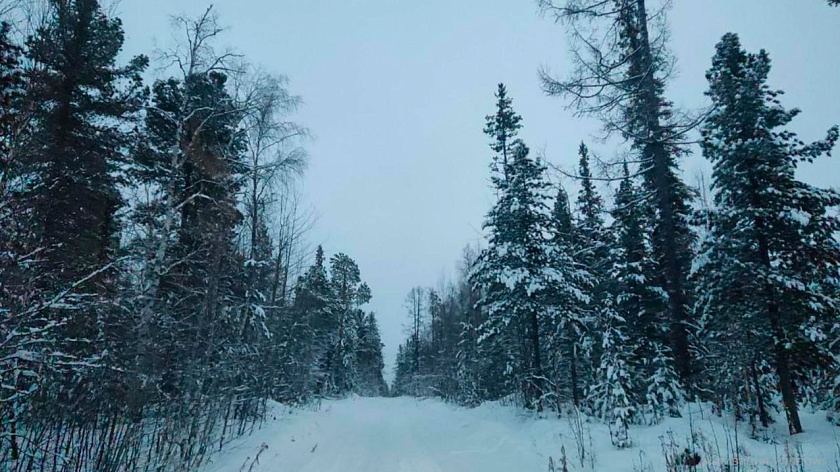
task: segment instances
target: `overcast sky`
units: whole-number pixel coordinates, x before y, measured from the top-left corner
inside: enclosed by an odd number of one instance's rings
[[[593,141],[598,123],[574,117],[561,100],[544,97],[540,90],[536,72],[542,65],[561,76],[568,67],[566,38],[562,26],[539,16],[535,0],[217,0],[214,4],[228,30],[220,42],[234,46],[252,62],[290,78],[290,91],[303,97],[304,105],[296,118],[316,136],[310,145],[311,163],[304,181],[305,198],[319,219],[309,236],[313,244],[323,244],[327,253],[345,252],[356,260],[374,295],[369,308],[379,317],[389,369],[403,336],[402,327],[407,316],[403,301],[412,285],[434,286],[442,277],[453,274],[463,246],[480,241],[481,220],[493,201],[488,186],[489,149],[482,131],[485,116],[493,111],[495,84],[504,81],[524,122],[521,136],[532,149],[545,153],[552,163],[569,168],[575,164],[577,143],[585,139],[596,152],[607,157],[617,151]],[[805,139],[817,139],[840,117],[840,8],[829,8],[824,0],[676,0],[670,15],[672,50],[678,58],[679,75],[669,86],[669,98],[688,109],[704,105],[705,75],[717,40],[728,31],[737,32],[748,50],[767,49],[773,60],[771,87],[785,89],[784,105],[804,110],[793,126]],[[210,3],[200,0],[123,0],[118,9],[126,30],[126,53],[147,53],[170,39],[169,18],[172,14],[199,15]],[[840,186],[840,157],[821,161],[800,172],[807,181],[826,186]],[[684,164],[686,180],[693,184],[704,165],[697,155]]]

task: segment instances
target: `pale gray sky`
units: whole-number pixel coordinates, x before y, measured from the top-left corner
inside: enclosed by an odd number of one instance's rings
[[[465,244],[479,241],[481,222],[492,201],[487,185],[490,154],[482,130],[485,115],[493,111],[495,84],[507,83],[515,108],[524,118],[522,136],[532,149],[545,152],[551,162],[568,167],[574,165],[577,143],[599,130],[596,122],[574,118],[561,101],[541,94],[536,71],[543,65],[561,76],[568,67],[566,38],[562,26],[539,16],[535,0],[271,0],[216,0],[215,5],[229,31],[221,38],[267,70],[289,76],[291,91],[302,96],[304,104],[297,118],[316,135],[309,147],[311,163],[303,184],[307,201],[319,217],[310,239],[331,254],[341,250],[355,259],[374,294],[370,307],[379,317],[389,367],[403,337],[401,327],[406,317],[403,299],[413,285],[434,285],[445,274],[451,274]],[[717,40],[728,31],[737,32],[749,50],[768,49],[774,62],[770,85],[787,91],[782,103],[804,110],[793,126],[806,139],[819,138],[840,116],[840,8],[829,8],[824,0],[675,0],[670,16],[673,51],[678,58],[679,76],[670,84],[669,97],[680,105],[694,107],[704,105],[705,75]],[[210,2],[199,0],[123,0],[118,10],[125,24],[128,54],[148,53],[169,39],[169,14],[200,14]],[[802,171],[804,179],[824,186],[840,186],[840,163],[836,158],[819,162]],[[695,155],[685,165],[687,179],[692,184],[703,160]],[[591,148],[608,157],[615,150],[592,142]]]

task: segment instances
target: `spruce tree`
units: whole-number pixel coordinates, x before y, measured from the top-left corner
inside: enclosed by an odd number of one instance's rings
[[[21,67],[23,49],[10,40],[10,24],[0,21],[0,249],[0,305],[4,311],[11,309],[16,300],[24,299],[22,286],[24,275],[19,273],[21,264],[17,259],[32,250],[32,245],[28,251],[26,242],[32,243],[32,237],[25,237],[29,232],[26,208],[20,200],[20,179],[25,178],[25,169],[19,158],[27,128],[22,110],[25,106],[22,102],[25,91],[24,73]]]
[[[719,42],[707,76],[710,86],[708,94],[715,106],[702,131],[704,156],[713,163],[714,208],[711,215],[709,233],[698,268],[703,297],[702,307],[721,358],[736,358],[741,376],[760,389],[759,369],[765,361],[773,367],[791,435],[802,431],[797,402],[801,385],[810,369],[834,367],[826,347],[826,338],[837,312],[836,283],[840,262],[840,246],[835,238],[840,226],[840,221],[830,210],[840,204],[838,191],[817,188],[796,179],[795,170],[799,165],[829,153],[838,137],[838,127],[831,128],[826,139],[806,145],[785,128],[800,111],[784,109],[778,100],[781,93],[766,86],[771,63],[767,52],[747,53],[742,49],[738,36],[730,33]],[[718,364],[714,370],[718,381],[732,381],[725,370],[735,367]],[[759,404],[759,417],[766,423],[766,405]],[[758,399],[766,397],[760,390],[751,394]]]
[[[602,199],[595,188],[590,167],[590,160],[588,148],[585,144],[581,142],[578,152],[580,157],[579,164],[579,176],[581,187],[577,200],[577,211],[578,217],[576,234],[581,248],[591,269],[597,272],[606,265],[607,259],[606,255],[607,243],[604,225],[604,211]]]
[[[461,263],[459,267],[459,278],[456,290],[457,304],[460,314],[457,325],[456,366],[456,379],[458,387],[458,402],[468,406],[475,406],[482,400],[481,383],[481,368],[482,358],[478,342],[479,336],[478,328],[482,323],[481,311],[477,307],[479,296],[478,291],[474,290],[469,281],[469,275],[477,255],[471,246],[464,249]]]
[[[377,321],[373,312],[364,314],[357,330],[358,343],[355,354],[359,367],[359,386],[357,390],[359,394],[373,396],[384,396],[387,392],[387,386],[382,375],[384,364],[382,353],[382,344]]]
[[[629,261],[639,256],[640,233],[629,234],[626,226],[637,222],[632,219],[638,206],[633,205],[614,215],[616,219],[611,230],[614,241],[607,260],[598,268],[600,293],[596,307],[599,323],[600,345],[597,372],[586,396],[596,416],[609,425],[613,444],[621,449],[630,445],[628,430],[629,424],[635,421],[639,411],[638,389],[639,371],[638,346],[642,341],[634,336],[641,308],[636,284],[643,283],[644,279],[638,277],[639,265]],[[625,177],[616,195],[616,206],[627,204],[626,197],[632,197],[632,186],[625,166]],[[582,175],[586,175],[586,167],[581,165]]]
[[[610,251],[609,296],[619,317],[626,323],[626,341],[623,347],[628,355],[627,359],[635,389],[633,397],[639,405],[645,404],[645,412],[649,422],[657,422],[664,416],[678,416],[684,395],[676,374],[666,335],[667,320],[662,320],[663,302],[659,293],[649,283],[653,263],[650,259],[650,232],[647,227],[642,191],[631,178],[628,166],[624,163],[622,180],[615,194],[611,232],[613,243]]]
[[[613,302],[609,300],[609,239],[604,223],[604,213],[603,202],[595,187],[590,167],[590,155],[587,147],[582,141],[578,149],[579,161],[578,176],[581,186],[576,203],[576,217],[574,237],[575,258],[588,272],[592,280],[587,292],[589,300],[585,307],[591,315],[588,330],[591,334],[585,344],[591,348],[585,351],[582,359],[580,377],[590,382],[594,379],[596,370],[602,356],[602,343],[595,340],[602,334],[611,315]]]
[[[646,365],[646,371],[650,374],[644,379],[645,389],[645,402],[649,415],[648,422],[652,424],[659,423],[666,415],[672,417],[681,417],[680,408],[686,401],[685,395],[677,373],[674,367],[673,356],[668,345],[655,343],[651,346],[653,351]]]
[[[29,409],[29,401],[38,391],[45,371],[39,362],[61,352],[53,349],[55,345],[50,321],[35,313],[23,314],[34,303],[40,303],[39,291],[32,285],[34,260],[31,255],[34,248],[29,228],[29,218],[25,203],[20,198],[20,184],[25,177],[19,158],[27,133],[23,100],[25,89],[24,73],[21,68],[22,49],[11,41],[9,23],[0,22],[0,340],[0,383],[3,387],[0,397],[0,429],[5,437],[3,446],[13,460],[18,460],[23,445],[17,433],[22,417]]]
[[[629,447],[631,443],[628,431],[629,425],[634,421],[638,411],[637,401],[634,397],[635,388],[632,368],[630,364],[631,354],[629,347],[630,339],[627,334],[626,320],[616,311],[611,299],[604,301],[600,314],[603,326],[601,341],[601,356],[594,384],[591,386],[588,400],[592,402],[595,415],[609,425],[612,443],[619,448]]]
[[[298,322],[306,324],[311,331],[309,339],[308,354],[305,358],[313,383],[311,387],[315,394],[322,394],[329,375],[331,354],[336,342],[336,336],[338,331],[337,310],[335,299],[329,280],[325,263],[323,248],[319,245],[316,250],[314,263],[296,284],[293,310]]]
[[[24,73],[21,67],[22,48],[11,41],[10,36],[11,26],[6,22],[0,22],[0,196],[6,197],[8,181],[11,176],[16,150],[14,139],[21,125],[21,105],[20,101],[24,93]]]
[[[543,353],[540,344],[542,326],[549,313],[546,296],[554,281],[547,238],[550,223],[546,198],[549,185],[545,180],[545,166],[530,157],[528,148],[519,140],[504,146],[490,145],[495,152],[493,170],[502,165],[507,170],[501,175],[495,173],[491,179],[499,199],[489,213],[484,226],[489,231],[488,246],[480,255],[473,270],[472,279],[474,286],[482,295],[479,305],[486,313],[487,319],[480,328],[482,341],[494,344],[505,365],[503,373],[510,393],[519,390],[528,406],[540,407],[544,389]],[[497,116],[511,116],[504,122],[489,115],[485,131],[494,143],[499,143],[516,132],[520,118],[510,111],[510,101],[499,99]],[[505,97],[505,88],[500,83],[497,97]]]
[[[570,400],[575,407],[580,406],[585,396],[585,388],[594,372],[592,354],[597,334],[594,330],[595,326],[595,313],[592,306],[592,292],[596,279],[581,256],[578,232],[570,207],[567,193],[562,187],[558,187],[551,214],[550,231],[550,243],[552,258],[551,265],[555,272],[558,282],[552,288],[550,299],[554,314],[550,322],[549,335],[547,339],[548,349],[556,358],[553,363],[556,367],[554,374],[559,392],[562,390],[568,393],[568,398],[558,400]]]
[[[501,173],[507,179],[507,167],[513,156],[514,149],[517,145],[516,137],[521,126],[521,116],[517,115],[512,107],[512,100],[507,94],[507,88],[500,82],[495,97],[497,98],[496,113],[485,117],[486,123],[484,133],[491,137],[490,147],[496,155],[493,162],[492,171]]]
[[[357,390],[359,378],[358,361],[356,356],[358,341],[358,329],[361,311],[360,307],[368,302],[371,297],[370,289],[361,279],[359,269],[355,261],[345,254],[340,253],[333,256],[330,260],[330,286],[335,299],[337,329],[335,337],[335,344],[331,347],[330,358],[328,362],[328,384],[334,394],[343,395]]]
[[[397,396],[409,394],[408,389],[408,382],[410,381],[411,367],[407,354],[407,343],[403,343],[398,346],[398,351],[395,359],[394,374],[394,380],[392,385],[391,394]]]
[[[634,355],[633,364],[638,366],[653,353],[650,344],[660,340],[661,324],[656,312],[648,284],[648,277],[650,262],[649,239],[645,226],[644,206],[638,203],[642,199],[641,191],[631,178],[626,162],[623,166],[624,175],[614,196],[614,207],[611,213],[613,220],[611,231],[613,242],[610,252],[611,268],[610,278],[615,281],[611,291],[616,299],[616,309],[627,322],[629,331],[634,344],[633,349]]]

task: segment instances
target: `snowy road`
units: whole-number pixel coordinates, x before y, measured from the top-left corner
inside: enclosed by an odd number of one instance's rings
[[[320,411],[300,411],[267,424],[264,429],[228,448],[216,461],[204,469],[208,472],[238,471],[243,464],[258,451],[261,443],[268,445],[254,471],[301,472],[480,472],[545,470],[548,458],[537,450],[539,441],[544,451],[551,434],[537,442],[531,435],[518,430],[533,421],[518,417],[505,410],[478,412],[448,405],[433,400],[425,401],[408,398],[356,398],[324,403]]]
[[[621,450],[612,447],[608,428],[599,422],[584,422],[582,426],[587,444],[586,456],[595,462],[580,465],[569,418],[558,419],[550,413],[539,419],[517,408],[488,404],[473,409],[461,408],[438,401],[403,398],[354,398],[324,402],[320,409],[290,410],[275,404],[276,419],[267,421],[262,429],[225,447],[201,472],[542,472],[546,470],[550,454],[557,458],[564,443],[573,470],[592,470],[609,472],[666,471],[662,451],[662,438],[670,438],[683,444],[690,437],[692,424],[713,450],[733,440],[735,431],[723,424],[722,419],[694,404],[685,411],[682,419],[668,419],[656,426],[631,428],[632,448]],[[788,448],[787,441],[801,442],[808,472],[834,471],[840,462],[840,446],[836,429],[826,421],[824,412],[802,412],[806,433],[789,438],[782,421],[775,426],[776,443],[751,441],[741,432],[739,447],[743,450],[741,461],[751,461],[755,467],[741,470],[766,470],[763,464],[775,464]],[[259,457],[259,464],[251,465],[262,444],[268,445]],[[710,460],[714,451],[706,449],[703,458]]]

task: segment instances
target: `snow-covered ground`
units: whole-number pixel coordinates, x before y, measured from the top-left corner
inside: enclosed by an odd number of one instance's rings
[[[726,450],[733,450],[737,435],[742,466],[731,470],[762,470],[801,470],[797,467],[785,468],[787,453],[795,455],[800,443],[805,471],[838,471],[840,429],[827,424],[823,413],[802,414],[806,432],[791,439],[781,430],[770,432],[776,441],[760,442],[749,439],[745,433],[726,426],[722,420],[694,405],[684,419],[669,419],[653,427],[634,426],[630,431],[635,446],[620,451],[610,444],[608,428],[600,423],[581,421],[578,428],[570,418],[539,417],[511,407],[489,404],[473,409],[462,408],[439,401],[408,398],[355,398],[325,402],[318,408],[290,410],[275,404],[275,419],[267,422],[261,430],[226,447],[202,472],[437,472],[539,472],[547,470],[550,456],[557,460],[563,445],[571,470],[593,470],[609,472],[636,471],[666,472],[662,443],[673,444],[670,449],[682,451],[693,429],[697,443],[704,443],[699,471],[723,470],[714,455],[726,456]],[[576,438],[580,437],[587,457],[581,466]],[[259,452],[259,464],[252,463]]]

